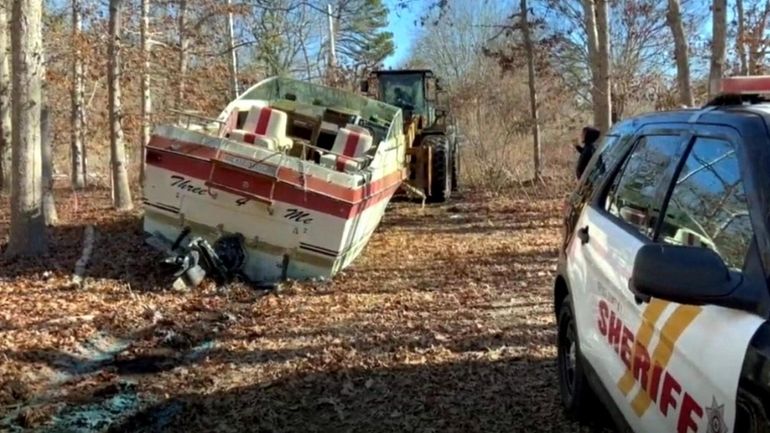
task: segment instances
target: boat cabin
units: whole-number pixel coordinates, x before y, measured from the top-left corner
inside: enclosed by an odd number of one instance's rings
[[[229,140],[297,158],[304,161],[311,161],[321,166],[341,172],[354,173],[371,166],[381,148],[386,146],[397,147],[402,128],[400,110],[393,106],[341,90],[311,84],[291,79],[275,77],[264,81],[251,88],[227,107],[218,118],[219,124],[218,135]]]

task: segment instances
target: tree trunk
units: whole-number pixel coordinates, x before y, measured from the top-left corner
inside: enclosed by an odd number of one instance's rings
[[[713,0],[713,7],[712,30],[713,37],[712,42],[712,53],[709,78],[709,98],[712,98],[719,93],[720,81],[722,77],[725,57],[727,16],[726,18],[726,0]]]
[[[140,179],[143,184],[145,172],[146,146],[150,140],[151,128],[152,104],[150,73],[150,57],[149,34],[149,12],[150,0],[141,0],[141,47],[143,60],[142,81],[141,85],[142,89],[142,107],[141,111],[142,121],[142,127],[140,153]]]
[[[21,256],[35,256],[43,254],[47,251],[46,229],[42,206],[42,178],[40,129],[42,68],[42,0],[13,0],[11,31],[13,68],[12,98],[13,142],[13,175],[11,201],[11,219],[9,241],[6,255],[10,257]]]
[[[528,9],[527,0],[520,0],[521,18],[521,26],[526,53],[528,70],[528,81],[532,122],[533,146],[534,179],[538,180],[542,179],[542,152],[540,138],[538,103],[536,87],[536,81],[534,51],[529,28],[528,17]]]
[[[180,41],[180,48],[178,62],[178,70],[179,78],[176,99],[176,109],[181,110],[184,103],[185,82],[187,70],[187,54],[189,42],[186,25],[187,4],[187,0],[179,0],[178,23],[178,29]],[[180,117],[180,122],[184,120]]]
[[[598,102],[601,98],[599,94],[599,86],[598,82],[599,78],[598,44],[598,40],[596,21],[596,10],[594,0],[582,0],[584,16],[584,24],[587,37],[587,44],[588,62],[591,73],[591,99],[595,125],[599,125],[600,114],[598,108]]]
[[[743,0],[736,0],[737,18],[737,37],[736,44],[740,67],[740,75],[748,75],[748,65],[746,56],[745,35],[745,16],[743,4]]]
[[[761,75],[763,72],[764,57],[765,57],[763,45],[764,45],[764,32],[767,26],[767,21],[770,14],[770,1],[766,1],[763,11],[755,24],[749,30],[749,34],[746,39],[746,44],[748,48],[748,75]]]
[[[611,106],[611,58],[609,34],[608,9],[608,0],[596,0],[596,15],[598,68],[599,76],[597,84],[598,89],[597,91],[598,101],[594,103],[598,110],[597,127],[603,132],[608,131],[612,125],[611,118],[612,107]]]
[[[234,19],[232,10],[230,9],[231,5],[231,0],[226,0],[228,8],[228,47],[230,54],[230,63],[229,67],[230,76],[231,92],[234,100],[239,95],[238,76],[238,69],[237,52],[235,48],[234,33]]]
[[[122,125],[121,91],[120,82],[122,74],[121,55],[121,27],[123,8],[123,0],[110,0],[109,7],[110,12],[109,27],[110,40],[108,57],[109,107],[112,181],[114,208],[123,211],[132,209],[132,202],[128,174],[126,164],[124,140]]]
[[[11,80],[9,58],[11,54],[9,44],[9,30],[8,9],[10,3],[6,0],[1,0],[0,3],[0,182],[3,192],[9,193],[11,189],[12,173],[12,142],[11,138],[12,134],[11,115]]]
[[[675,44],[675,56],[677,67],[677,79],[680,103],[688,107],[694,107],[694,102],[690,80],[689,63],[689,56],[687,40],[685,36],[683,23],[682,23],[679,0],[668,0],[668,10],[666,16],[667,22],[672,32]]]
[[[84,71],[82,55],[82,0],[72,0],[72,42],[74,51],[73,55],[71,99],[71,182],[73,189],[83,189],[86,184],[85,172],[84,133]]]
[[[53,225],[57,223],[58,217],[55,204],[54,191],[53,166],[53,145],[51,140],[50,127],[50,110],[45,102],[41,109],[41,117],[40,130],[41,134],[42,158],[43,199],[43,209],[46,225]]]

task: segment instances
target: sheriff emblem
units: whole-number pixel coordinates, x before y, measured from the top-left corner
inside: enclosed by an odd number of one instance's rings
[[[708,423],[708,433],[728,433],[728,428],[724,421],[724,404],[719,405],[714,397],[712,395],[712,404],[710,407],[706,407],[706,416]]]

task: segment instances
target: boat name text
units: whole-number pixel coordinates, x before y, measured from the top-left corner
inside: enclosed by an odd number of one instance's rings
[[[189,179],[176,175],[172,175],[171,178],[172,179],[171,186],[194,194],[203,195],[207,192],[204,188],[195,185],[191,183]]]
[[[305,212],[295,208],[288,208],[285,214],[284,218],[301,223],[306,224],[310,224],[313,220],[308,212]]]

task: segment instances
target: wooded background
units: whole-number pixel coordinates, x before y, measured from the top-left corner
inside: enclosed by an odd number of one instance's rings
[[[116,210],[131,209],[142,170],[142,146],[148,139],[153,124],[178,120],[177,110],[188,110],[214,118],[238,92],[266,77],[280,74],[355,90],[359,81],[394,53],[394,35],[386,30],[389,18],[408,13],[418,18],[409,28],[413,43],[404,67],[431,67],[443,80],[442,104],[449,107],[462,133],[462,177],[465,185],[497,191],[535,180],[560,189],[572,182],[574,150],[582,126],[592,123],[604,131],[620,119],[646,111],[701,104],[716,92],[720,76],[765,73],[770,2],[755,0],[585,0],[192,0],[1,0],[0,9],[0,167],[2,190],[14,197],[16,222],[43,213],[48,224],[55,222],[55,204],[41,198],[58,184],[76,191],[87,186],[110,186]],[[42,108],[49,126],[40,146],[40,113]],[[11,188],[13,173],[19,173],[19,191]],[[21,27],[22,17],[41,26]],[[39,80],[26,84],[26,77],[33,77],[39,67]],[[19,148],[19,160],[12,163],[12,149]],[[48,202],[48,212],[36,211]],[[25,235],[43,232],[39,226]],[[18,137],[14,127],[25,129]]]

